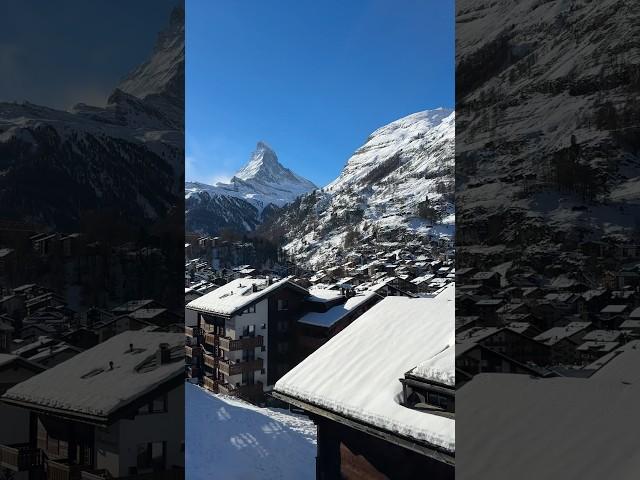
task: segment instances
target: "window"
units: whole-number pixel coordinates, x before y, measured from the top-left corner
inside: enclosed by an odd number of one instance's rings
[[[150,402],[143,405],[138,409],[138,414],[142,414],[163,413],[167,412],[167,395],[165,394],[154,399]]]
[[[240,314],[255,313],[256,311],[256,305],[254,304],[246,308],[247,309],[242,310]]]
[[[277,307],[278,311],[281,311],[288,310],[288,300],[284,299],[278,299]]]
[[[167,395],[165,394],[153,400],[151,404],[151,413],[162,413],[167,412]]]
[[[265,352],[266,350],[266,346],[262,345],[264,346],[261,346],[261,352]]]
[[[247,325],[243,327],[243,331],[242,335],[243,337],[247,337],[247,336],[251,337],[255,336],[255,325]]]
[[[262,323],[261,328],[263,330],[267,329],[266,328],[266,323]]]
[[[152,471],[160,471],[165,470],[166,456],[166,442],[162,441],[157,442],[153,442],[138,444],[137,453],[137,467],[139,472]]]
[[[288,322],[286,321],[279,321],[278,324],[278,331],[281,332],[287,332],[288,328]]]

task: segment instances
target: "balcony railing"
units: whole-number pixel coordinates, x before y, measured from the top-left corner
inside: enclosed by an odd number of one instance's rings
[[[217,344],[217,341],[219,337],[218,335],[210,333],[208,333],[204,335],[204,342],[205,344],[213,346]]]
[[[263,346],[263,336],[259,335],[254,337],[246,337],[238,339],[232,339],[229,337],[219,337],[219,344],[220,348],[226,351],[248,350],[254,348]]]
[[[253,372],[251,371],[261,370],[263,367],[263,358],[257,358],[253,360],[234,362],[227,360],[218,360],[218,367],[221,372],[227,376],[239,374]]]
[[[203,382],[204,387],[209,390],[215,393],[219,393],[218,383],[216,380],[208,376],[205,376]]]
[[[205,354],[204,356],[204,360],[205,366],[212,368],[214,368],[218,367],[218,359],[215,357],[211,355]]]
[[[189,345],[185,346],[185,355],[190,358],[194,356],[198,356],[202,355],[203,350],[201,346],[197,345],[193,346],[187,346]]]
[[[65,459],[61,459],[57,460],[46,460],[47,472],[47,480],[79,480],[81,477],[81,466],[79,465],[69,463],[69,461]]]
[[[218,391],[222,394],[238,396],[242,397],[260,395],[263,391],[263,386],[262,382],[258,382],[248,385],[243,385],[237,386],[226,383],[218,383]]]
[[[187,367],[186,371],[188,379],[189,378],[198,378],[200,374],[200,370],[197,366],[191,365],[192,366]]]
[[[198,337],[203,335],[203,332],[201,328],[195,327],[189,327],[185,326],[185,335],[189,337]]]
[[[180,469],[175,469],[173,470],[165,470],[156,472],[152,472],[140,474],[129,475],[122,477],[113,477],[105,470],[82,470],[80,478],[82,480],[103,480],[107,479],[112,480],[185,480],[184,470]]]
[[[38,468],[42,466],[42,454],[40,450],[36,448],[32,448],[27,444],[15,444],[13,445],[0,445],[0,467],[9,469],[17,472],[26,471]]]

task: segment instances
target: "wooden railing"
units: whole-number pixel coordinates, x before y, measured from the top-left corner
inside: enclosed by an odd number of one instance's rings
[[[47,468],[47,480],[79,480],[81,477],[81,466],[68,463],[68,460],[47,460],[46,464]]]
[[[198,337],[203,335],[203,330],[197,327],[189,327],[185,326],[185,335],[191,337]]]
[[[219,337],[218,335],[210,333],[208,333],[204,335],[204,343],[212,346],[216,345],[217,341]]]
[[[129,475],[122,477],[112,477],[107,470],[82,470],[80,478],[82,480],[163,480],[185,480],[184,469],[174,469],[172,470],[164,470],[162,471],[145,473],[141,474]]]
[[[215,393],[219,392],[218,382],[214,379],[208,376],[205,376],[203,382],[204,387],[209,390]]]
[[[248,337],[237,339],[232,339],[229,337],[219,337],[219,345],[221,349],[228,351],[246,350],[254,348],[263,346],[263,336],[259,335],[254,337]]]
[[[257,358],[253,360],[237,362],[232,362],[228,360],[218,360],[218,366],[219,370],[224,374],[229,376],[239,374],[246,373],[263,369],[263,358]]]
[[[262,382],[256,382],[256,383],[248,385],[235,386],[227,383],[218,383],[218,389],[219,393],[228,395],[241,396],[248,396],[257,395],[263,392],[263,386]]]
[[[13,445],[0,445],[0,467],[9,469],[17,472],[30,470],[42,467],[42,454],[39,448],[32,448],[27,444],[15,444]]]
[[[187,345],[186,347],[185,345],[185,353],[186,357],[190,357],[197,356],[201,355],[203,350],[201,346],[200,345],[196,345],[192,346]]]
[[[205,353],[204,357],[204,361],[205,365],[211,368],[215,368],[218,367],[218,359],[211,355]]]

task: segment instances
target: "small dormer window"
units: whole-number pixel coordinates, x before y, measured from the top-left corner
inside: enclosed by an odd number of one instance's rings
[[[256,305],[254,304],[252,305],[251,305],[242,311],[241,314],[255,313],[256,311]]]
[[[288,310],[288,300],[284,299],[278,299],[277,308],[278,306],[278,311],[283,311]]]

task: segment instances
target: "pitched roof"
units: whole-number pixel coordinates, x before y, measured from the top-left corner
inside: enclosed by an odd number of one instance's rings
[[[435,356],[451,343],[454,331],[454,288],[452,284],[439,295],[431,298],[386,297],[313,353],[276,383],[274,391],[394,434],[410,437],[416,441],[451,452],[455,451],[455,420],[402,406],[398,401],[401,391],[399,378],[426,358]]]
[[[268,294],[284,286],[290,286],[298,290],[307,296],[310,294],[307,290],[291,281],[292,277],[287,277],[269,285],[267,279],[259,278],[248,278],[236,279],[194,300],[187,304],[187,308],[200,311],[228,316],[231,316],[252,304],[260,300]],[[253,285],[257,286],[257,291],[254,291]]]
[[[184,335],[177,333],[127,331],[89,349],[60,364],[9,389],[2,398],[6,401],[19,404],[24,407],[36,409],[40,408],[68,415],[87,416],[101,421],[139,397],[153,390],[164,382],[184,376]],[[169,343],[171,351],[171,362],[158,364],[156,356],[160,343]],[[129,349],[133,343],[133,352]],[[114,366],[110,369],[110,360]]]
[[[324,327],[330,327],[365,303],[378,295],[378,294],[372,291],[368,291],[356,295],[347,299],[345,303],[335,306],[324,312],[311,312],[306,314],[299,319],[298,322],[306,324]]]

